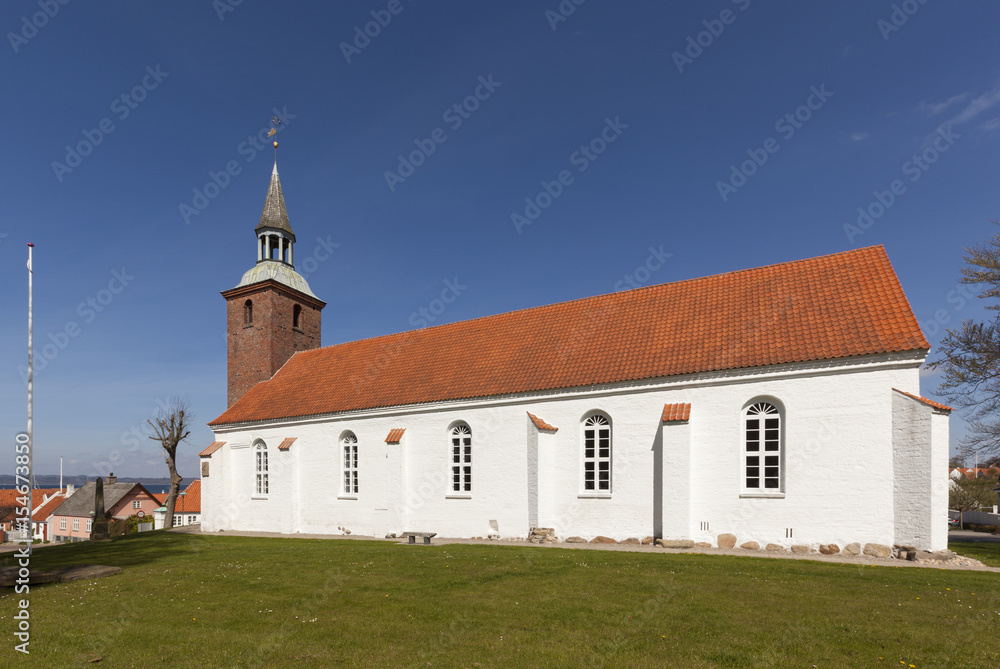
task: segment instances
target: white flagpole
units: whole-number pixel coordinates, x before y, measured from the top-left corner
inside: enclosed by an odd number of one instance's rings
[[[33,497],[33,373],[33,270],[32,266],[33,244],[28,242],[29,251],[28,260],[28,393],[27,403],[28,466],[29,489],[28,494],[28,554],[31,552],[33,530],[32,525]]]

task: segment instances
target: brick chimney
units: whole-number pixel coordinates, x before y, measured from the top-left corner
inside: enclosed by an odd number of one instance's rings
[[[117,483],[117,478],[113,473],[109,473],[105,480],[105,483],[109,485]]]

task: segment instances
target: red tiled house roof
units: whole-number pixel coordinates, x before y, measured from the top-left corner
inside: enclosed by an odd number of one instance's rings
[[[375,408],[586,386],[787,363],[836,359],[891,352],[926,351],[929,347],[882,246],[875,246],[821,257],[620,292],[295,353],[271,380],[259,383],[210,425],[220,425]]]
[[[32,520],[36,522],[44,522],[51,516],[53,511],[64,502],[66,498],[61,495],[55,496],[43,505],[35,510],[32,516]]]
[[[23,506],[17,501],[23,497],[15,488],[8,488],[6,489],[0,489],[0,522],[5,523],[12,521],[17,517],[17,508]],[[34,488],[32,491],[32,503],[36,507],[42,503],[45,497],[52,495],[60,491],[60,488]],[[60,500],[65,501],[65,498],[59,497]]]
[[[182,504],[180,495],[178,495],[175,505],[175,512],[180,514],[183,507],[183,513],[200,513],[201,489],[201,479],[194,479],[187,487],[182,490],[187,493]],[[152,493],[153,497],[161,504],[165,504],[168,493]]]

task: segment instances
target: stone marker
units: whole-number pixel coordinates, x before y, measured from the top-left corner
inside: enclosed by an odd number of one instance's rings
[[[107,517],[105,508],[103,486],[104,482],[102,477],[97,477],[95,485],[95,507],[93,517],[90,541],[94,542],[110,540]]]
[[[726,548],[726,549],[734,547],[737,539],[735,535],[731,534],[720,534],[717,539],[718,544],[719,548]]]

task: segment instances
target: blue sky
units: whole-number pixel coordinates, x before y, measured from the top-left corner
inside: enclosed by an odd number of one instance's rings
[[[931,343],[963,318],[982,317],[981,305],[956,292],[963,249],[992,235],[1000,209],[995,181],[1000,133],[1000,61],[995,35],[1000,7],[977,2],[915,2],[766,3],[752,0],[695,3],[567,1],[266,3],[253,0],[156,3],[35,1],[0,5],[4,140],[0,308],[0,438],[10,439],[25,426],[26,242],[35,242],[36,473],[54,473],[63,454],[67,473],[97,475],[110,463],[119,475],[165,476],[160,448],[142,434],[144,419],[170,396],[188,396],[197,422],[179,460],[183,477],[195,477],[197,454],[212,438],[204,424],[225,410],[225,309],[219,292],[233,287],[256,260],[254,237],[274,157],[252,139],[277,112],[284,117],[279,165],[289,216],[297,235],[296,266],[327,305],[323,315],[323,345],[409,329],[451,280],[464,287],[435,324],[609,292],[626,283],[662,283],[883,243]],[[653,249],[670,257],[653,273],[641,271]],[[924,373],[921,391],[933,397],[938,380]],[[416,150],[413,170],[399,164]],[[954,418],[953,442],[964,426]]]

